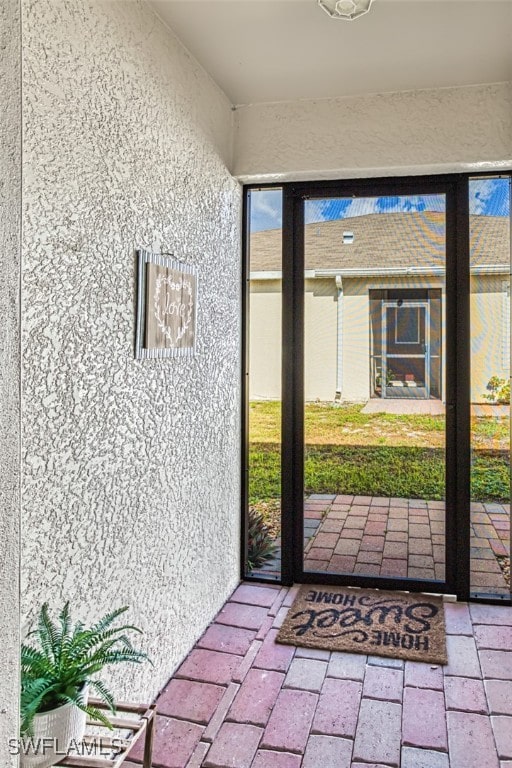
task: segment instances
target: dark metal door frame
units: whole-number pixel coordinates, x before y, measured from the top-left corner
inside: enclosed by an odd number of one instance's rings
[[[446,175],[427,177],[413,177],[283,184],[283,329],[282,392],[282,584],[320,581],[324,583],[450,593],[463,600],[469,599],[470,575],[470,387],[469,240],[469,207],[468,176]],[[422,580],[303,572],[304,408],[304,200],[337,196],[346,197],[432,194],[446,195],[446,394],[446,492],[445,509],[446,553],[446,582]]]

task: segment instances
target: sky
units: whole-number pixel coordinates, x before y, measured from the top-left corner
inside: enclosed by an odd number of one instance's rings
[[[444,211],[443,197],[439,195],[421,195],[415,196],[363,198],[336,198],[306,202],[306,223],[344,219],[370,213],[430,210],[431,211]],[[470,213],[493,216],[510,216],[510,196],[508,179],[482,179],[470,180]],[[278,188],[251,192],[251,232],[282,227],[282,193]]]

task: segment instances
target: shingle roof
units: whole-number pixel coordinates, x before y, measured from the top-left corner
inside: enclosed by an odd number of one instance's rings
[[[425,269],[429,267],[444,267],[445,217],[442,213],[425,211],[421,212],[378,213],[344,219],[312,223],[305,225],[305,244],[306,270],[359,270],[419,267]],[[510,227],[509,218],[471,215],[471,265],[481,267],[485,265],[503,266],[503,272],[509,272],[510,256]],[[250,272],[281,271],[281,228],[252,233],[250,240]],[[343,244],[343,232],[354,233],[353,244]]]

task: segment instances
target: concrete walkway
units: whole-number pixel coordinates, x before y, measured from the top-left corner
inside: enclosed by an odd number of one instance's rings
[[[386,413],[400,415],[428,415],[437,416],[445,414],[445,406],[440,400],[420,399],[405,399],[407,398],[387,399],[376,398],[368,400],[360,413],[367,414]]]
[[[277,631],[297,590],[270,586],[241,584],[228,601],[158,698],[158,714],[153,766],[161,768],[367,768],[512,768],[512,608],[446,603],[448,662],[446,667],[363,655],[303,649],[274,643]],[[126,767],[141,766],[140,750]]]

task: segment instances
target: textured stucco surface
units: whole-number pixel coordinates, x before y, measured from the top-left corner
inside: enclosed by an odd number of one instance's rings
[[[155,665],[117,671],[113,685],[118,696],[144,699],[156,694],[239,580],[240,266],[240,189],[226,168],[232,137],[232,115],[228,101],[143,2],[23,0],[23,89],[24,145],[23,323],[22,328],[23,408],[22,459],[23,480],[22,613],[26,621],[46,598],[56,608],[69,598],[75,613],[88,621],[121,604],[131,605],[129,619],[146,631],[143,644]],[[156,243],[199,269],[198,354],[194,359],[134,361],[134,247]]]
[[[2,320],[2,333],[0,339],[0,542],[1,558],[0,581],[0,766],[15,766],[15,758],[8,754],[8,739],[17,736],[19,632],[19,535],[20,521],[19,464],[20,413],[19,308],[20,232],[21,197],[21,134],[20,111],[21,104],[19,0],[3,0],[0,6],[0,240],[2,244],[0,259],[2,278],[0,282],[0,305]]]
[[[430,173],[499,167],[512,164],[512,83],[392,93],[337,99],[252,105],[237,108],[234,174],[243,181],[270,180],[284,180]]]

